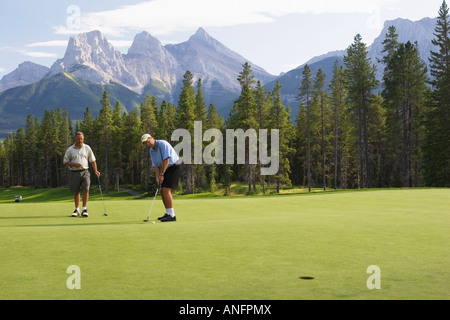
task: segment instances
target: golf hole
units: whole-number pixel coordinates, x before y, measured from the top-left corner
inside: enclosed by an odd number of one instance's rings
[[[314,277],[308,276],[302,276],[300,277],[299,278],[299,279],[304,280],[314,280]]]

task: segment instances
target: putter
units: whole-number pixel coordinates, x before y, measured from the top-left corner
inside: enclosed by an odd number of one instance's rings
[[[106,209],[103,195],[101,185],[100,179],[98,176],[98,183],[100,191],[103,204],[104,209],[104,213],[103,216],[106,217],[109,215],[106,213]]]
[[[151,208],[146,220],[143,220],[143,222],[148,223],[150,220],[149,221],[150,215],[151,214],[156,198],[160,188],[162,187],[160,185],[156,190],[155,196],[153,200]]]

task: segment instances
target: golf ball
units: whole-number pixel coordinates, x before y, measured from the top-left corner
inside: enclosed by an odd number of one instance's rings
[[[155,221],[153,221],[152,224],[155,224]]]

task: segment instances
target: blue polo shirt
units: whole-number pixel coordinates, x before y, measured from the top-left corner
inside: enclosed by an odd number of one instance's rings
[[[152,148],[150,148],[150,153],[153,167],[161,167],[164,160],[169,159],[169,167],[175,164],[176,164],[179,159],[179,157],[176,153],[174,149],[167,141],[163,140],[156,140],[156,150]]]

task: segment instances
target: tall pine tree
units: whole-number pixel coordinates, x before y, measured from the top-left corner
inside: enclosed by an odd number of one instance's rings
[[[113,142],[112,138],[113,126],[113,117],[112,119],[113,112],[109,98],[108,94],[105,90],[101,102],[101,108],[98,116],[95,121],[95,128],[99,142],[98,147],[97,153],[99,158],[103,160],[101,163],[97,163],[102,170],[103,181],[105,185],[105,193],[109,193],[109,183],[112,176],[111,164],[112,160],[110,155],[111,147]]]
[[[329,114],[328,105],[328,96],[325,89],[325,81],[326,75],[320,68],[317,73],[315,78],[313,87],[314,91],[314,101],[318,108],[319,114],[319,122],[320,148],[320,174],[322,177],[322,186],[324,191],[328,190],[327,189],[327,172],[328,170],[327,155],[326,155],[328,143],[328,123],[327,118]]]
[[[417,45],[408,42],[404,44],[398,44],[396,49],[390,53],[389,58],[385,60],[387,64],[385,70],[383,95],[385,102],[386,110],[387,140],[389,144],[388,150],[391,178],[403,187],[420,186],[420,169],[422,162],[421,144],[423,140],[424,132],[422,125],[427,91],[427,69],[425,64],[421,59]]]
[[[435,38],[432,42],[437,51],[431,51],[430,66],[432,79],[431,80],[433,91],[429,102],[430,108],[427,114],[426,126],[427,132],[424,145],[424,175],[427,186],[450,186],[450,79],[450,22],[449,9],[445,0],[439,10],[439,15],[435,32]]]
[[[311,104],[313,96],[313,82],[312,77],[311,70],[308,64],[306,64],[302,73],[302,81],[301,86],[299,89],[300,92],[296,99],[300,100],[306,112],[306,150],[306,155],[307,167],[306,178],[309,192],[311,192]],[[302,107],[300,107],[299,116],[302,111]],[[298,121],[297,123],[299,126],[300,124]]]
[[[362,38],[359,34],[354,37],[354,43],[347,49],[347,53],[344,57],[346,85],[347,89],[347,102],[354,116],[354,124],[357,132],[358,168],[358,188],[372,188],[371,166],[373,157],[369,149],[370,106],[373,95],[372,91],[377,88],[378,84],[376,77],[376,69],[375,65],[371,65],[366,44],[362,42]]]
[[[241,93],[239,98],[234,103],[228,121],[227,127],[231,129],[241,129],[245,131],[250,130],[258,130],[258,123],[256,119],[257,115],[257,104],[255,98],[255,81],[250,64],[246,62],[243,66],[243,71],[239,74],[238,79],[241,86]],[[250,143],[248,143],[249,148],[246,148],[244,171],[245,180],[248,182],[248,191],[252,193],[252,187],[255,192],[255,185],[256,177],[255,173],[256,165],[249,162],[250,152],[256,152],[256,150],[250,150]]]
[[[183,128],[189,131],[191,137],[194,137],[194,125],[195,115],[196,97],[195,90],[193,86],[193,74],[189,71],[187,71],[184,76],[183,85],[179,99],[178,107],[177,112],[178,128]],[[191,164],[185,164],[185,170],[183,170],[186,176],[186,193],[191,194],[195,193],[195,171],[193,165],[193,157],[194,155],[191,148]]]
[[[345,99],[346,93],[344,79],[344,71],[342,66],[336,61],[333,68],[333,74],[330,86],[330,99],[333,128],[333,143],[334,147],[333,156],[333,173],[334,188],[336,189],[340,188],[344,189],[348,187],[348,177],[351,140],[350,139],[351,133],[348,109],[345,103]]]
[[[272,101],[270,123],[269,128],[279,130],[279,151],[278,155],[279,159],[279,171],[274,177],[276,184],[277,193],[280,193],[280,188],[281,184],[291,186],[291,181],[289,176],[291,172],[291,167],[289,159],[294,152],[294,151],[291,147],[291,140],[293,136],[294,130],[290,117],[290,109],[285,107],[282,102],[281,89],[282,87],[278,80],[270,96]]]

